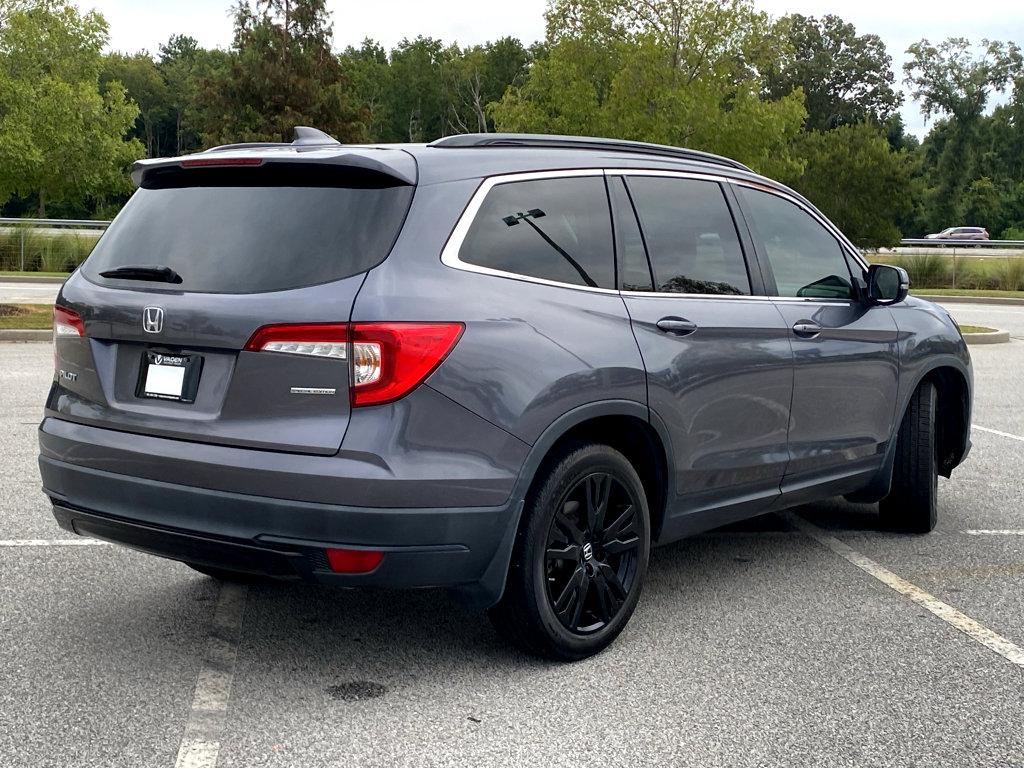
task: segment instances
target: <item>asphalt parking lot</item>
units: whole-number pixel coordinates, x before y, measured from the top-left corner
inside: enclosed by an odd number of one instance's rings
[[[654,552],[646,590],[632,622],[616,644],[594,659],[569,666],[535,661],[505,646],[481,614],[453,606],[440,592],[372,593],[280,584],[225,589],[181,565],[70,536],[56,527],[39,487],[35,432],[54,363],[48,343],[0,345],[0,765],[220,765],[711,764],[1024,765],[1024,313],[1024,306],[950,305],[959,320],[1011,329],[1010,344],[974,347],[976,390],[972,455],[951,481],[940,480],[940,524],[933,534],[917,538],[877,530],[873,508],[834,500],[693,538]],[[935,600],[897,591],[890,584],[923,590]]]

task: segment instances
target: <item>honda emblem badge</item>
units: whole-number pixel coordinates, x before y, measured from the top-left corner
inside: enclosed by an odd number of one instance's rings
[[[145,332],[152,333],[161,333],[163,327],[164,317],[164,311],[161,307],[149,306],[144,308],[143,315],[143,327]]]

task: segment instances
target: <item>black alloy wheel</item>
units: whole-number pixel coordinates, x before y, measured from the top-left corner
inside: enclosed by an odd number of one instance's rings
[[[599,631],[615,618],[630,594],[636,575],[641,541],[638,530],[639,505],[625,485],[607,472],[595,472],[578,481],[565,495],[559,503],[549,528],[545,557],[547,592],[551,607],[561,623],[571,632],[585,634]]]
[[[579,660],[597,653],[611,643],[626,626],[640,599],[651,547],[651,526],[646,491],[634,466],[622,453],[605,444],[589,443],[565,446],[541,466],[525,506],[513,549],[504,594],[488,613],[497,628],[506,638],[530,653],[558,660]]]

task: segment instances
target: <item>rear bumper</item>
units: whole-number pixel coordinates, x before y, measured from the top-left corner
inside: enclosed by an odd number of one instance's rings
[[[455,587],[471,604],[490,605],[500,597],[519,512],[518,504],[478,508],[367,508],[324,504],[221,491],[164,482],[85,467],[44,455],[39,460],[44,492],[51,498],[59,525],[74,533],[114,542],[163,557],[251,573],[353,587]],[[329,569],[323,549],[330,547],[382,550],[386,554],[376,570],[365,574],[336,574]]]

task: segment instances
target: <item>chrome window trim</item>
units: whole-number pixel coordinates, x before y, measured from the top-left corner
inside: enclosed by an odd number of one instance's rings
[[[625,297],[673,299],[720,300],[747,300],[824,305],[849,305],[860,304],[856,299],[839,299],[812,297],[791,297],[760,295],[714,294],[694,294],[663,292],[653,292],[621,290],[620,294]]]
[[[606,176],[641,176],[672,177],[711,181],[721,183],[728,183],[736,181],[730,177],[713,173],[708,173],[662,169],[624,168],[608,168],[604,170]]]
[[[740,300],[802,302],[849,303],[856,300],[838,299],[833,300],[804,297],[785,297],[745,294],[698,294],[634,291],[596,287],[560,282],[482,266],[462,261],[459,257],[459,252],[470,227],[490,190],[501,184],[535,180],[600,176],[648,176],[693,179],[744,186],[776,195],[798,206],[828,231],[866,272],[867,264],[839,230],[806,204],[794,197],[769,185],[718,174],[660,169],[626,168],[589,168],[526,172],[495,175],[483,179],[460,216],[441,253],[441,262],[449,267],[473,273],[586,292],[637,297]]]
[[[771,299],[772,297],[762,295],[742,294],[696,294],[671,292],[639,291],[621,290],[620,293],[624,296],[635,297],[658,298],[683,298],[692,299],[715,300],[725,299],[728,300],[739,300],[744,299],[749,300],[766,301]]]

